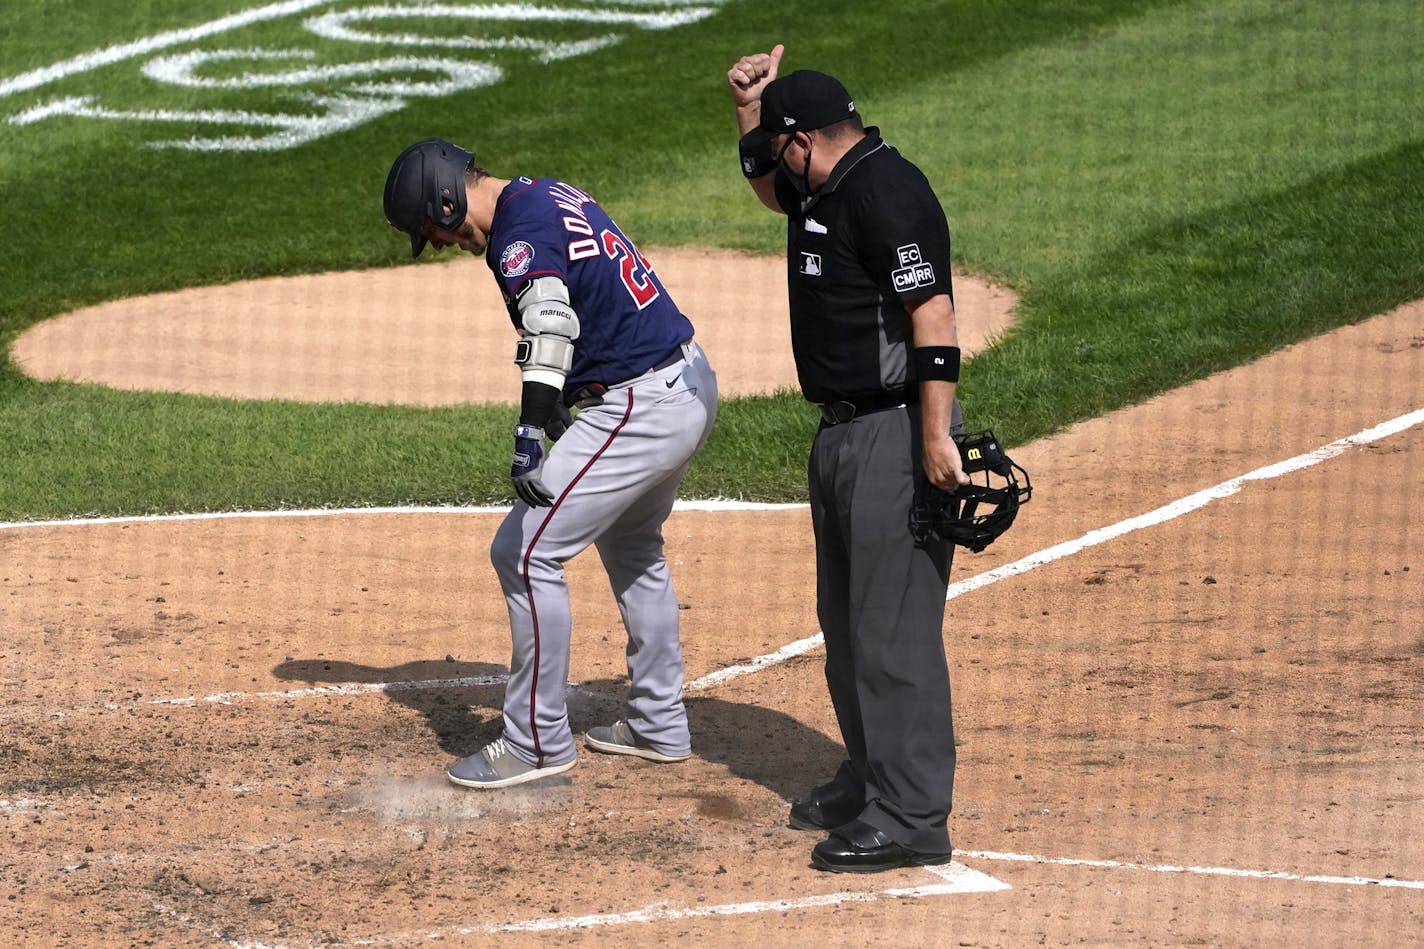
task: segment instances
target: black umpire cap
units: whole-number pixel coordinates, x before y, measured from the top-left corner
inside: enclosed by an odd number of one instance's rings
[[[412,257],[418,256],[427,244],[423,229],[427,223],[451,232],[465,219],[467,207],[465,187],[466,172],[476,158],[471,152],[442,139],[428,139],[409,146],[397,157],[389,172],[385,187],[383,202],[386,218],[391,225],[411,236]]]
[[[762,92],[759,125],[743,137],[742,146],[766,145],[774,135],[819,129],[845,120],[856,112],[854,101],[840,81],[824,73],[812,70],[799,70],[771,81]]]

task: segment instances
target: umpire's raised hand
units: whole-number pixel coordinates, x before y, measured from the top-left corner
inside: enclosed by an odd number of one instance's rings
[[[758,112],[762,91],[767,84],[776,78],[780,61],[784,53],[784,45],[778,44],[768,53],[758,53],[745,55],[727,71],[727,82],[737,109],[752,109]],[[750,125],[743,128],[743,132],[756,125],[756,115]]]

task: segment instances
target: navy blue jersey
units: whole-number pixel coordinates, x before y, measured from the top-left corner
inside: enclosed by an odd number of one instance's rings
[[[517,296],[530,281],[541,276],[558,276],[566,285],[581,328],[565,387],[574,390],[588,383],[617,384],[640,375],[663,362],[693,335],[693,326],[676,305],[648,263],[608,215],[588,194],[555,179],[518,177],[500,195],[493,218],[485,261],[500,284],[512,321],[520,327]]]

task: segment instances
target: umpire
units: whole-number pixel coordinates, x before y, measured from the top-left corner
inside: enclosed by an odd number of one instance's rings
[[[836,775],[790,807],[791,826],[830,832],[811,852],[814,866],[833,871],[868,872],[948,862],[953,852],[947,826],[955,766],[950,684],[942,631],[952,547],[936,539],[917,546],[907,527],[912,498],[926,480],[946,490],[967,482],[952,434],[964,429],[955,394],[960,359],[949,269],[949,232],[943,209],[923,174],[863,122],[840,81],[807,69],[776,78],[784,47],[743,57],[726,74],[739,125],[742,169],[758,199],[787,218],[788,280],[793,351],[801,390],[822,414],[807,467],[817,562],[817,611],[826,646],[825,676],[847,754]]]

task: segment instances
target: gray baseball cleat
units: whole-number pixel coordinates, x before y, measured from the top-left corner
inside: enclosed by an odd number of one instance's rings
[[[661,763],[674,763],[684,761],[691,757],[690,753],[676,755],[672,755],[659,751],[637,736],[625,720],[620,719],[611,725],[592,728],[586,733],[585,740],[588,746],[600,752],[634,756]]]
[[[505,738],[501,737],[488,745],[479,752],[457,762],[447,770],[447,777],[451,782],[466,787],[481,789],[496,789],[533,781],[568,771],[576,765],[577,757],[565,762],[536,767],[521,760],[511,753]]]

